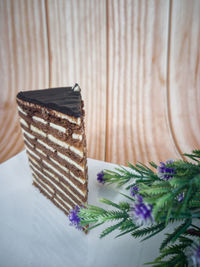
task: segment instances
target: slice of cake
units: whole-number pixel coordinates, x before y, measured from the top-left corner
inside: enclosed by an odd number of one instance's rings
[[[86,204],[88,191],[87,188],[87,160],[86,139],[85,135],[83,102],[81,96],[80,88],[76,83],[74,87],[53,88],[41,90],[19,92],[17,96],[17,100],[21,126],[29,162],[33,177],[33,185],[37,187],[40,191],[43,194],[68,215],[69,210],[73,209],[76,205],[80,206]]]

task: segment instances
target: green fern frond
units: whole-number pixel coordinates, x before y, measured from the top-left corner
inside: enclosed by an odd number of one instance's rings
[[[133,227],[135,227],[135,225],[132,219],[133,218],[127,218],[127,220],[123,222],[124,223],[120,226],[120,230],[123,231],[129,229]]]
[[[167,260],[163,261],[159,260],[159,259],[154,261],[154,262],[149,263],[150,265],[151,263],[153,267],[187,267],[188,265],[187,260],[184,254],[182,253],[180,254],[176,254],[176,255],[172,257]]]
[[[119,205],[115,203],[110,200],[103,198],[99,199],[100,202],[106,204],[110,206],[112,206],[116,208],[121,210],[121,209],[120,205]]]
[[[115,238],[117,238],[129,233],[132,233],[136,228],[137,227],[132,227],[132,228],[125,231],[125,230],[116,236]]]
[[[169,188],[161,187],[153,186],[149,188],[141,191],[141,193],[143,193],[149,195],[159,195],[157,194],[161,195],[163,193],[167,193],[169,192]]]
[[[162,250],[170,243],[172,243],[176,241],[181,235],[182,234],[188,229],[191,224],[191,219],[186,220],[183,224],[182,224],[175,228],[176,229],[172,232],[174,233],[168,234],[164,234],[167,236],[163,241],[161,244],[160,249],[161,250]]]
[[[174,196],[171,192],[168,193],[160,197],[155,204],[153,211],[153,216],[154,214],[155,218],[162,208],[168,204],[166,203],[169,203]]]
[[[159,223],[161,224],[151,225],[151,226],[140,229],[137,230],[132,233],[132,236],[136,237],[136,238],[145,236],[153,234],[155,232],[159,231],[159,232],[163,230],[165,228],[165,224],[163,223]]]
[[[100,238],[102,238],[114,231],[114,230],[119,229],[119,228],[123,222],[124,221],[120,222],[119,223],[106,228],[107,229],[103,230],[100,236]]]
[[[130,204],[126,202],[122,201],[124,202],[121,202],[119,203],[120,209],[128,212],[130,209]]]
[[[104,221],[102,222],[117,220],[122,219],[126,219],[128,218],[128,214],[124,212],[118,211],[107,211],[107,212],[98,216],[99,221]]]

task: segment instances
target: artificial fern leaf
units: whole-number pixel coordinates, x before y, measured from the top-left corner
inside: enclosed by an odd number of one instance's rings
[[[124,221],[120,222],[119,223],[106,228],[107,229],[103,230],[100,236],[100,238],[102,238],[109,234],[120,227],[120,226],[123,222]]]
[[[173,237],[173,234],[164,234],[167,236],[162,242],[160,248],[160,250],[163,250],[171,241]]]
[[[161,249],[165,248],[164,247],[164,245],[166,246],[169,242],[173,242],[172,243],[176,241],[181,235],[181,234],[185,232],[191,224],[192,220],[191,219],[187,219],[185,222],[176,228],[175,229],[173,233],[169,235],[168,236],[168,237],[162,244],[160,248]]]
[[[122,219],[126,219],[128,217],[127,213],[119,211],[107,211],[106,213],[102,214],[98,217],[100,221],[110,221]]]
[[[93,205],[89,205],[88,203],[87,208],[88,209],[82,209],[80,210],[84,213],[85,211],[86,215],[88,211],[90,214],[90,212],[99,214],[107,212],[106,211],[106,210],[100,207],[95,206]]]
[[[103,198],[99,199],[100,202],[114,207],[118,209],[121,209],[121,207],[117,204],[107,199]]]
[[[134,231],[136,227],[132,227],[132,228],[122,232],[123,233],[118,234],[115,238],[121,237],[122,236],[128,233],[130,233]]]
[[[153,210],[153,214],[156,218],[156,216],[160,209],[164,207],[173,197],[173,194],[172,193],[168,193],[164,195],[159,198],[155,204],[155,206]]]
[[[173,233],[169,234],[167,234],[167,238],[162,242],[160,249],[161,251],[168,243],[172,242],[172,243],[176,241],[180,236],[183,232],[184,233],[191,224],[191,219],[187,219],[184,223],[180,225],[176,228],[175,229]]]
[[[128,220],[123,221],[123,222],[120,227],[120,231],[123,231],[128,229],[132,229],[134,227],[135,228],[139,228],[137,227],[136,227],[132,219],[130,218],[126,219]]]
[[[143,191],[140,193],[145,193],[149,195],[158,195],[156,194],[162,195],[160,194],[169,192],[169,188],[159,187],[153,187],[152,185],[152,187],[145,190],[141,190]]]
[[[185,195],[182,206],[180,211],[183,212],[185,211],[188,201],[191,199],[192,195],[192,186],[190,186],[186,193],[186,197]]]
[[[103,222],[99,223],[98,223],[87,228],[86,227],[86,231],[89,231],[103,224]],[[84,224],[81,226],[85,226],[89,224]]]
[[[155,232],[158,231],[160,232],[161,231],[164,229],[165,225],[164,223],[159,223],[161,224],[151,225],[151,226],[140,229],[137,230],[132,233],[132,236],[137,237],[142,237],[148,235],[150,235]]]
[[[130,210],[130,204],[126,202],[120,202],[119,205],[121,210],[128,211]]]

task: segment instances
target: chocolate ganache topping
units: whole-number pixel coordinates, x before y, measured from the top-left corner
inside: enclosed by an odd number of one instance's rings
[[[67,115],[77,117],[81,117],[82,115],[81,100],[82,102],[81,95],[81,90],[78,84],[76,84],[72,87],[65,87],[53,88],[38,90],[26,91],[22,91],[18,93],[17,98],[22,100],[28,102],[35,104],[58,111]]]

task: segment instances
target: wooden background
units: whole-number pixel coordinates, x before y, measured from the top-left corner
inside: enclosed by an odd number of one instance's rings
[[[179,158],[183,152],[189,152],[200,147],[200,0],[74,0],[0,0],[0,127],[0,162],[6,161],[24,148],[17,116],[15,98],[18,91],[60,86],[71,85],[78,81],[81,87],[86,108],[86,119],[88,146],[88,156],[94,158],[122,164],[139,161],[146,163],[151,160],[157,162],[171,158]]]

